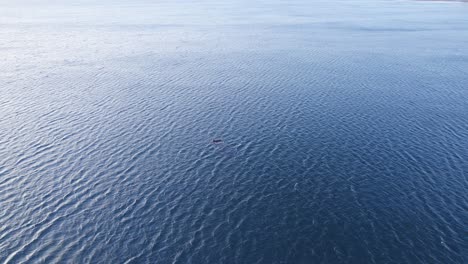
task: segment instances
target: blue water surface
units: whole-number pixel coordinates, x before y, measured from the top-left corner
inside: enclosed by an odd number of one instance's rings
[[[390,0],[151,1],[147,0],[90,1],[0,0],[0,263],[444,263],[468,263],[468,3]],[[223,143],[213,144],[212,139],[222,139]]]

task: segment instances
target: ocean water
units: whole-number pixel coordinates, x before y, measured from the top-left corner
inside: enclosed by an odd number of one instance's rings
[[[66,1],[0,0],[0,263],[456,263],[468,263],[468,3],[387,0],[197,1]],[[222,139],[223,143],[213,144],[212,139]]]

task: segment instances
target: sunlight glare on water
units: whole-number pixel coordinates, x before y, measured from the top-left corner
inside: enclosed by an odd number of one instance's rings
[[[353,1],[275,1],[84,1],[0,0],[0,209],[0,263],[468,263],[467,229],[468,217],[468,4],[458,2],[357,0]]]

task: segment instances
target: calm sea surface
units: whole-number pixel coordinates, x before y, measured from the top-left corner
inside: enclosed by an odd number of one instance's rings
[[[468,263],[468,3],[390,0],[196,1],[64,1],[0,1],[0,263],[393,263]],[[223,143],[213,144],[212,139],[222,139]]]

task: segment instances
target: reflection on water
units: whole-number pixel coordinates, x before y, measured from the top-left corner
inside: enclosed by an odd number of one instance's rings
[[[0,12],[0,201],[0,263],[43,262],[114,263],[466,263],[468,140],[468,34],[467,5],[408,1],[234,1],[175,2],[119,1],[39,2],[39,1],[6,2]]]

